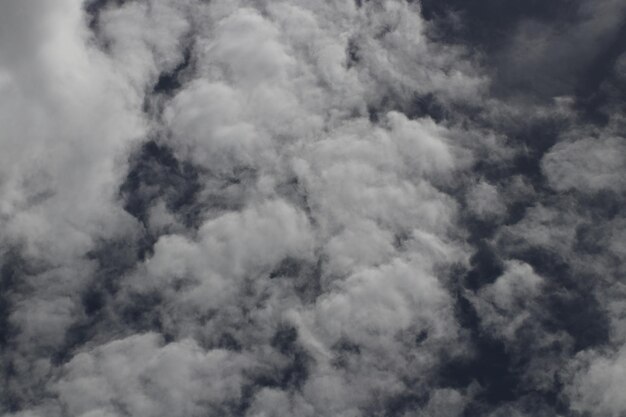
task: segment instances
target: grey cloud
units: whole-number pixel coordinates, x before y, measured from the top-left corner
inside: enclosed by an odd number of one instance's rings
[[[114,415],[158,416],[163,414],[186,415],[201,415],[207,412],[223,412],[220,408],[230,400],[234,401],[241,396],[242,369],[255,366],[248,358],[223,350],[204,351],[191,339],[164,345],[159,336],[154,334],[144,334],[110,342],[91,351],[79,354],[64,366],[62,375],[51,389],[58,393],[61,406],[69,414],[78,416],[95,414]]]
[[[33,2],[0,5],[0,147],[0,260],[3,269],[0,284],[0,411],[5,417],[30,416],[376,416],[573,415],[584,412],[619,416],[625,408],[612,383],[620,380],[626,329],[621,288],[624,248],[624,151],[619,94],[606,94],[600,107],[608,121],[591,125],[579,106],[584,100],[570,90],[549,103],[542,96],[563,89],[551,81],[556,73],[574,76],[616,32],[622,5],[609,1],[577,6],[573,22],[582,22],[583,30],[566,21],[562,33],[548,20],[521,19],[505,41],[508,49],[487,59],[468,42],[445,38],[447,21],[431,17],[432,4],[400,0],[307,2],[303,1],[158,0]],[[576,43],[584,47],[576,60],[570,47],[560,49],[573,68],[541,69],[558,57],[548,49]],[[525,80],[546,90],[521,97],[496,91]],[[622,61],[616,57],[611,74],[600,82],[604,92],[621,83]],[[482,19],[460,11],[453,19],[461,32]],[[546,46],[530,56],[521,52],[529,42]],[[546,80],[528,80],[541,71]],[[525,71],[511,75],[511,65]]]
[[[605,356],[594,352],[589,352],[581,355],[577,358],[576,365],[581,367],[575,375],[573,383],[569,388],[568,393],[572,398],[575,409],[597,415],[617,416],[622,414],[625,406],[623,398],[617,387],[624,381],[624,353],[623,348],[619,351]]]
[[[495,218],[502,217],[506,211],[506,206],[496,187],[483,180],[476,184],[470,189],[467,197],[468,207],[478,218]]]
[[[621,192],[625,187],[623,175],[626,170],[626,151],[624,138],[618,137],[601,137],[597,138],[591,137],[568,142],[562,142],[556,145],[544,158],[543,163],[544,169],[552,186],[558,190],[576,189],[582,192],[592,192],[605,189]]]

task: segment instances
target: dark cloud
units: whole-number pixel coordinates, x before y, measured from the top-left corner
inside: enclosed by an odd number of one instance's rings
[[[593,115],[601,99],[595,91],[609,75],[615,59],[626,47],[623,31],[626,9],[620,1],[600,1],[592,3],[567,0],[549,2],[533,1],[525,2],[484,0],[471,2],[449,0],[441,2],[426,0],[422,2],[422,12],[426,19],[438,22],[436,35],[457,42],[468,43],[482,52],[486,61],[493,71],[493,91],[500,96],[525,96],[531,99],[547,99],[561,95],[575,95],[585,111]]]
[[[131,160],[128,174],[120,189],[125,209],[141,222],[147,225],[150,210],[160,200],[164,202],[167,209],[178,214],[183,214],[183,221],[188,224],[194,224],[194,211],[193,207],[195,198],[202,188],[200,184],[200,175],[191,164],[179,161],[169,148],[154,141],[146,142],[137,154]]]

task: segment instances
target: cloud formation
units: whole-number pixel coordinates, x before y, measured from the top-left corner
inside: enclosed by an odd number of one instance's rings
[[[29,0],[0,5],[0,238],[0,414],[4,417],[73,416],[347,416],[621,416],[626,410],[619,388],[624,378],[626,329],[623,294],[626,155],[623,115],[626,74],[619,35],[625,11],[620,2],[576,3],[571,16],[561,16],[562,5],[522,8],[507,15],[487,0],[468,5],[397,0],[346,1],[142,0]],[[494,45],[489,37],[502,33],[503,20],[512,24],[502,43]]]

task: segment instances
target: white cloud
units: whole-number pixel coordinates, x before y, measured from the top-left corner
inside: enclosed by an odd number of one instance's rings
[[[156,334],[143,334],[117,340],[76,356],[64,367],[60,380],[51,388],[58,393],[60,402],[70,415],[85,416],[100,413],[107,415],[123,415],[127,413],[140,417],[145,416],[180,415],[196,416],[206,413],[207,409],[219,413],[221,405],[230,399],[237,399],[241,394],[241,388],[243,381],[242,370],[253,365],[248,359],[224,350],[205,352],[191,339],[165,345]]]
[[[23,263],[14,275],[16,286],[11,295],[9,322],[17,331],[13,346],[3,359],[20,370],[10,385],[7,395],[27,402],[41,394],[42,379],[49,378],[49,371],[42,371],[42,363],[50,364],[50,354],[64,345],[66,331],[83,314],[79,295],[91,278],[96,264],[84,256],[103,240],[132,236],[135,224],[117,203],[117,188],[125,173],[125,159],[130,147],[145,131],[145,123],[139,109],[142,98],[119,73],[111,59],[91,45],[80,1],[65,0],[53,3],[32,1],[2,4],[0,68],[3,80],[0,97],[0,194],[0,227],[3,231],[1,239],[3,262]]]
[[[184,46],[184,36],[190,31],[190,25],[185,15],[190,12],[188,2],[184,1],[168,2],[159,0],[144,2],[129,2],[118,8],[107,8],[98,17],[96,24],[99,32],[97,41],[101,47],[106,48],[107,55],[114,60],[115,70],[121,72],[137,89],[146,89],[149,83],[154,83],[161,72],[167,73],[183,60]]]

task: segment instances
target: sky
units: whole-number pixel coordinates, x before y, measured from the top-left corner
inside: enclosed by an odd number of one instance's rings
[[[0,416],[5,417],[525,417],[622,417],[626,415],[626,74],[626,3],[622,0],[355,0],[0,0]]]

